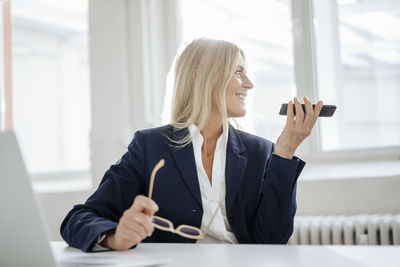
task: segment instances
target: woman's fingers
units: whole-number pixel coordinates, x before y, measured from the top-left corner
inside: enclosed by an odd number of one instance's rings
[[[289,101],[287,108],[287,122],[286,122],[287,124],[292,123],[293,123],[294,117],[295,116],[294,113],[294,109],[293,102],[291,101]]]
[[[306,127],[311,129],[313,125],[314,113],[314,112],[311,101],[305,96],[303,96],[303,100],[305,105],[305,116],[304,123]]]
[[[307,110],[307,106],[308,104],[306,104],[306,115],[305,124],[309,130],[309,133],[311,133],[312,129],[314,126],[317,120],[322,109],[323,104],[322,101],[318,101],[312,111],[312,112]],[[313,106],[306,96],[305,102],[309,102],[309,105],[311,107]]]
[[[130,224],[125,224],[124,227],[121,228],[121,236],[127,241],[133,243],[138,243],[140,242],[147,237],[147,235],[143,227],[137,223],[128,223]]]
[[[141,223],[137,218],[139,214],[137,212],[133,212],[128,210],[123,213],[123,215],[120,221],[118,226],[122,229],[128,229],[136,231],[140,236],[143,239],[150,235],[153,231],[148,231],[145,225],[145,223]]]
[[[125,227],[119,225],[115,233],[109,237],[110,239],[106,244],[110,248],[116,250],[126,250],[139,243],[143,240],[142,235],[137,229],[133,229],[126,227]]]
[[[154,201],[144,196],[139,195],[135,199],[133,204],[130,209],[129,209],[124,212],[124,216],[128,223],[132,224],[136,223],[140,225],[145,230],[146,236],[150,236],[153,233],[154,229],[153,225],[151,221],[151,218],[158,209],[158,207]]]
[[[283,157],[291,158],[295,152],[298,146],[303,142],[306,137],[310,135],[313,128],[322,108],[322,101],[320,101],[315,105],[314,109],[311,102],[307,97],[302,97],[305,104],[305,113],[303,110],[301,104],[295,96],[294,100],[294,104],[292,104],[292,101],[289,101],[287,111],[287,119],[286,124],[283,130],[276,143],[275,148],[275,153]],[[294,110],[296,111],[296,115],[294,115]]]
[[[141,212],[146,212],[149,216],[153,216],[158,210],[158,205],[151,199],[145,196],[139,195],[135,198],[134,202],[131,207],[130,210]]]
[[[151,218],[158,209],[157,204],[152,200],[144,196],[139,195],[135,199],[132,205],[129,209],[125,210],[122,216],[119,221],[116,231],[106,240],[105,244],[109,246],[110,248],[118,250],[125,250],[139,243],[144,239],[149,236],[154,232],[154,227],[152,223]]]
[[[306,112],[304,120],[304,125],[303,134],[306,136],[310,135],[315,122],[314,117],[314,109],[313,109],[311,101],[305,96],[303,96],[303,99]]]
[[[154,227],[151,220],[151,217],[147,215],[142,213],[137,213],[139,214],[135,214],[132,216],[132,220],[141,226],[142,226],[145,231],[146,235],[149,236],[153,233],[154,229]]]
[[[323,106],[323,102],[322,101],[318,101],[316,105],[315,104],[314,113],[314,124],[315,122],[318,118],[319,115],[321,111]]]
[[[134,221],[132,221],[125,225],[127,229],[129,229],[135,232],[140,238],[139,242],[148,237],[150,235],[147,232],[146,228],[141,224]]]
[[[296,123],[298,126],[299,122],[301,125],[304,119],[304,113],[300,103],[297,98],[296,96],[294,99],[294,103],[296,114]]]

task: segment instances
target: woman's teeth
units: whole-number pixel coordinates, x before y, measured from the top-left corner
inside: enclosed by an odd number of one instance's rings
[[[239,99],[244,100],[246,99],[246,95],[244,94],[236,94],[236,95]]]

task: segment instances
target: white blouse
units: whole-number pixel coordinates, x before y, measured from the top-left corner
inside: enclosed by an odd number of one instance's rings
[[[225,129],[217,141],[214,155],[211,184],[204,168],[202,161],[201,149],[203,142],[203,137],[196,125],[192,124],[189,128],[193,146],[195,160],[198,178],[200,187],[203,211],[203,214],[201,226],[201,230],[204,231],[208,224],[213,214],[217,208],[222,194],[221,182],[225,180],[225,176],[226,154],[229,128]],[[205,238],[197,241],[197,243],[238,243],[237,239],[232,231],[229,223],[227,219],[225,200],[224,201],[209,229]]]

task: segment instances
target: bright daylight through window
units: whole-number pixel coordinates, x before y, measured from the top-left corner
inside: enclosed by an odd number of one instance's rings
[[[285,117],[278,115],[280,105],[295,96],[296,90],[294,83],[294,78],[292,28],[290,8],[286,2],[277,0],[267,1],[250,0],[245,2],[236,0],[210,1],[186,0],[182,2],[183,26],[183,39],[187,40],[192,38],[205,36],[229,40],[239,45],[244,51],[247,58],[249,75],[255,87],[248,92],[247,105],[247,113],[245,121],[238,121],[248,131],[262,136],[271,140],[276,140],[285,124]],[[208,14],[205,19],[203,14]]]
[[[13,90],[14,126],[28,170],[32,174],[80,172],[89,170],[89,142],[90,120],[89,79],[88,54],[88,32],[87,1],[13,0],[12,5]]]
[[[376,147],[391,147],[400,145],[400,106],[397,102],[400,97],[400,32],[394,29],[400,29],[400,2],[395,0],[351,0],[314,0],[313,4],[315,43],[312,48],[316,57],[316,73],[304,73],[312,77],[317,77],[317,90],[314,102],[321,98],[327,104],[337,105],[338,109],[333,117],[328,119],[320,119],[319,139],[310,138],[316,149],[323,151],[360,149]],[[248,111],[244,125],[246,130],[257,134],[272,140],[276,140],[285,122],[285,118],[277,115],[280,105],[296,95],[294,76],[292,19],[290,1],[245,1],[208,1],[186,0],[182,2],[183,26],[183,40],[204,36],[228,39],[242,47],[247,55],[250,73],[256,88],[249,92]],[[203,14],[209,14],[205,20]]]
[[[338,1],[339,6],[332,0],[314,0],[314,9],[316,33],[319,96],[328,103],[336,103],[338,108],[334,117],[329,120],[321,120],[321,140],[322,150],[341,150],[380,147],[400,146],[400,31],[400,1],[394,0],[388,0]]]

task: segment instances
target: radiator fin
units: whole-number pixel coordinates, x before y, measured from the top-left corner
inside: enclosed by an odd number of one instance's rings
[[[365,214],[353,216],[295,216],[294,232],[288,244],[313,245],[400,245],[400,215],[384,214],[385,215],[375,214]]]

